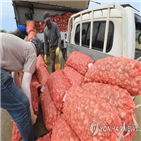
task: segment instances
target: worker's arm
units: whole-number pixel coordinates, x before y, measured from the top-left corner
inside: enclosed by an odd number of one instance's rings
[[[56,26],[56,32],[58,40],[58,46],[61,50],[61,37],[60,32],[58,26]]]
[[[47,55],[47,53],[49,46],[47,41],[48,39],[45,32],[47,31],[45,29],[44,34],[44,55]]]
[[[20,88],[21,88],[21,83],[19,78],[18,71],[14,72],[12,72],[12,76],[16,85]]]
[[[30,84],[32,76],[32,74],[28,72],[24,72],[24,73],[21,86],[22,91],[25,93],[29,100],[30,105],[30,109],[32,122],[34,124],[36,122],[37,116],[34,114],[31,102],[31,97]]]

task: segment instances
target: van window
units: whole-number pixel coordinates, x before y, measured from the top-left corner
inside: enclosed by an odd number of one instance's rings
[[[105,32],[106,25],[106,21],[97,21],[99,22],[94,22],[93,25],[93,29],[92,44],[92,49],[99,50],[99,51],[103,51],[104,40]],[[108,35],[107,41],[106,52],[109,52],[111,50],[113,41],[114,29],[114,25],[110,20],[109,24]]]
[[[75,43],[79,45],[80,41],[80,24],[78,24],[76,28],[75,35]]]
[[[90,36],[90,24],[91,26],[90,22],[86,23],[83,23],[82,26],[82,46],[87,47],[89,48]]]
[[[136,28],[135,32],[136,30],[135,44],[135,59],[139,58],[141,55],[141,17],[139,15],[135,14],[135,22]]]
[[[92,45],[92,49],[99,50],[99,51],[103,51],[104,39],[105,33],[106,21],[97,21],[93,23],[93,28]],[[90,33],[91,23],[89,22],[85,23],[82,23],[82,46],[84,47],[88,47],[89,49]],[[108,36],[107,45],[106,52],[109,52],[111,50],[113,42],[114,29],[114,25],[110,20],[109,25]],[[80,24],[78,24],[76,28],[75,35],[75,44],[78,44],[79,46],[80,40]]]

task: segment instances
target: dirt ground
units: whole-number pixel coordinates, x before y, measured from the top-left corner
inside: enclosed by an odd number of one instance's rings
[[[1,115],[1,128],[0,126],[1,134],[1,141],[11,141],[12,135],[12,121],[9,115],[6,110],[0,109]],[[39,102],[39,112],[36,124],[34,126],[34,130],[37,136],[38,135],[42,135],[42,134],[47,132],[46,128],[45,127],[43,122],[42,113],[40,105],[40,99],[38,100]],[[133,138],[133,140],[131,141],[141,141],[141,107],[137,109],[136,108],[135,113],[137,118],[138,126],[139,124],[139,129],[138,131]],[[141,103],[141,95],[139,96],[137,96],[135,100],[135,105],[137,105]],[[48,68],[47,68],[50,74],[51,74],[50,59],[48,56],[48,62],[47,64]],[[56,59],[56,64],[58,64],[58,59]]]

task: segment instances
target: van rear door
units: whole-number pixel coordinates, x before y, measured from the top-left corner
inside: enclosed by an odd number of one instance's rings
[[[140,16],[136,14],[135,15],[135,24],[136,28],[135,26],[136,31],[135,29],[136,33],[135,44],[135,59],[139,60],[138,59],[140,58],[141,60],[141,16]]]

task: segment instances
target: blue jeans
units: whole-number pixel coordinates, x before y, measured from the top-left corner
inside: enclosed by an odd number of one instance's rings
[[[37,139],[37,138],[34,132],[31,119],[30,106],[29,101],[27,97],[24,93],[24,92],[20,90],[18,86],[13,82],[13,79],[9,73],[2,69],[1,70],[1,85],[0,83],[1,89],[1,106],[2,108],[7,110],[13,120],[15,121],[19,131],[22,137],[22,140],[25,141],[33,141]]]

